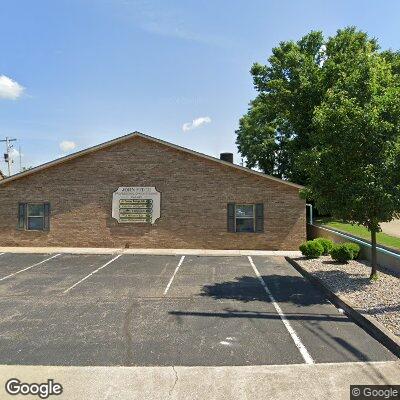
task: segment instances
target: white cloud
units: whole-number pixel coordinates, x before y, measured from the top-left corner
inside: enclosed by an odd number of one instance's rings
[[[69,141],[65,140],[61,142],[60,142],[59,146],[62,152],[66,153],[76,148],[76,143],[72,141]]]
[[[184,132],[192,130],[202,126],[203,125],[210,123],[211,123],[211,118],[207,116],[205,117],[199,117],[195,119],[191,122],[184,123],[182,127],[182,129]]]
[[[6,99],[10,99],[14,100],[21,96],[24,90],[24,87],[19,84],[19,83],[4,75],[0,75],[0,98]]]

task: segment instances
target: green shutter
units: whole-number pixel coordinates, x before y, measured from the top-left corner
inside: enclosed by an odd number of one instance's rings
[[[43,230],[50,230],[50,203],[44,203],[44,219]]]
[[[256,216],[255,232],[263,232],[264,230],[264,207],[263,203],[259,203],[255,205]]]
[[[227,206],[227,228],[228,232],[235,232],[235,203],[228,203]]]
[[[17,229],[23,230],[25,229],[26,215],[26,203],[19,203],[18,206],[18,220]]]

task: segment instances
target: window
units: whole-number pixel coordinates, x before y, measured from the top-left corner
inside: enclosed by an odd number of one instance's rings
[[[228,232],[246,233],[259,232],[264,232],[264,207],[263,203],[253,204],[242,204],[228,203],[227,209],[228,217]]]
[[[18,212],[18,228],[22,230],[29,230],[38,231],[49,230],[50,204],[48,203],[19,203]]]
[[[236,232],[254,232],[255,223],[254,222],[254,205],[235,205],[235,220]]]
[[[27,204],[27,229],[30,230],[43,230],[44,224],[44,204]]]

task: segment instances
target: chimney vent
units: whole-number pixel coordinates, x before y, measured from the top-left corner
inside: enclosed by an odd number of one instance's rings
[[[233,163],[233,153],[221,153],[220,155],[220,159],[227,162]]]

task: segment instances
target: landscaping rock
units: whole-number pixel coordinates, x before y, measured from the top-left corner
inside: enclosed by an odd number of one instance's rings
[[[384,271],[379,271],[379,280],[375,281],[369,281],[370,268],[367,262],[354,260],[350,261],[346,264],[342,264],[334,261],[328,256],[312,259],[299,258],[293,259],[310,273],[321,280],[336,294],[347,299],[356,306],[358,310],[375,318],[394,334],[400,337],[400,277],[392,275]]]

